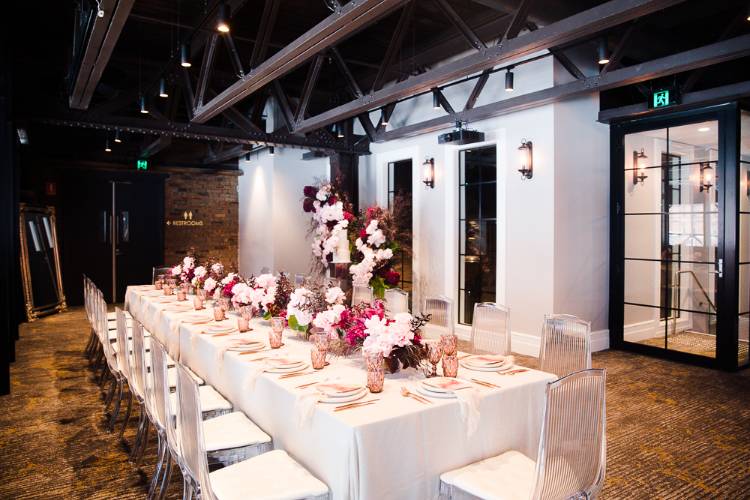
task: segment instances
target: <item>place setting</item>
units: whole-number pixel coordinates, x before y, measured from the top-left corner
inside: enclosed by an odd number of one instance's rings
[[[459,360],[461,366],[469,370],[483,372],[495,372],[499,374],[504,374],[518,370],[515,366],[515,358],[511,355],[483,354],[469,355],[465,356]]]

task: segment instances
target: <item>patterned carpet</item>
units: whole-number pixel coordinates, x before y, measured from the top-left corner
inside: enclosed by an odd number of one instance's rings
[[[608,456],[607,479],[603,495],[604,499],[647,498],[748,498],[750,481],[750,372],[726,373],[682,365],[622,352],[609,351],[594,355],[594,365],[608,368]],[[12,395],[0,397],[0,498],[27,499],[33,498],[102,499],[144,497],[154,461],[155,442],[151,446],[140,468],[127,461],[127,453],[134,437],[134,422],[121,442],[104,430],[103,408],[98,387],[93,381],[82,355],[87,333],[83,311],[75,310],[23,326],[17,360],[12,369]],[[181,486],[175,473],[169,498],[180,498]],[[520,358],[522,364],[535,365],[532,359]]]

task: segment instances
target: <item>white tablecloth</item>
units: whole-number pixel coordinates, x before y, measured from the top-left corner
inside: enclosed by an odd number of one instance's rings
[[[550,374],[533,370],[511,376],[473,372],[460,368],[459,376],[483,378],[502,387],[498,389],[481,388],[479,429],[468,439],[456,399],[436,399],[428,406],[400,395],[400,389],[408,377],[417,375],[414,369],[386,377],[384,392],[366,398],[380,400],[366,407],[334,413],[328,405],[318,404],[312,417],[300,427],[295,410],[296,397],[311,390],[295,388],[304,383],[328,378],[364,384],[366,376],[360,357],[330,359],[330,366],[317,373],[284,379],[275,374],[263,373],[252,387],[246,382],[257,363],[248,360],[261,355],[244,356],[231,351],[219,356],[222,346],[230,342],[233,336],[212,337],[201,333],[207,326],[181,323],[179,318],[189,314],[163,311],[166,304],[154,302],[148,287],[128,287],[125,306],[138,321],[166,346],[172,356],[188,366],[226,397],[236,409],[244,412],[273,438],[275,448],[285,450],[329,486],[333,499],[436,499],[441,473],[515,448],[535,459],[543,414],[545,385],[556,377]],[[286,330],[282,354],[309,360],[309,345]],[[253,331],[243,336],[268,341],[268,322],[252,320]]]

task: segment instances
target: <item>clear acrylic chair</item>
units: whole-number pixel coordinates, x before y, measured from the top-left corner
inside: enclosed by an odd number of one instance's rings
[[[573,373],[548,384],[546,390],[546,402],[536,462],[515,449],[441,475],[440,499],[462,499],[501,498],[509,500],[522,499],[540,500],[545,499],[595,498],[601,490],[605,479],[606,459],[606,372],[602,369],[589,369]]]
[[[352,289],[352,300],[351,302],[352,306],[364,303],[369,304],[373,303],[373,291],[372,287],[364,285],[354,285]]]
[[[399,288],[393,288],[385,290],[384,297],[388,314],[394,315],[405,312],[409,312],[408,299],[409,301],[409,293]]]
[[[545,316],[542,331],[540,353],[540,370],[555,374],[559,377],[581,370],[591,368],[591,328],[590,323],[571,315],[558,314]]]
[[[472,353],[488,353],[506,355],[511,353],[511,342],[510,313],[507,307],[493,303],[475,303],[474,308],[470,342]]]
[[[194,493],[199,499],[216,500],[241,498],[246,499],[291,498],[298,499],[321,499],[328,498],[328,487],[312,475],[284,451],[276,450],[268,452],[209,473],[206,451],[205,429],[201,417],[202,413],[197,386],[183,366],[178,364],[178,384],[179,410],[178,414],[179,430],[178,434],[184,462],[184,471],[188,478],[187,497],[192,497]],[[285,478],[281,482],[278,478]]]
[[[441,335],[449,334],[453,332],[453,320],[452,315],[453,309],[453,305],[451,300],[444,296],[439,296],[435,297],[426,297],[423,303],[422,314],[430,316],[430,320],[423,328],[425,338],[440,338]]]
[[[152,269],[152,280],[151,284],[154,284],[158,276],[163,275],[171,276],[171,271],[172,267],[169,267],[165,265],[163,266],[154,266]]]
[[[132,447],[131,455],[131,459],[139,463],[143,455],[148,440],[149,422],[153,421],[153,416],[149,413],[151,405],[147,405],[147,384],[149,384],[143,326],[139,322],[134,321],[132,332],[133,345],[132,349],[133,353],[132,376],[130,387],[138,403],[139,409],[139,419],[135,442]]]
[[[127,325],[127,321],[123,310],[116,307],[117,319],[117,363],[122,379],[123,389],[126,385],[128,389],[128,394],[127,407],[119,437],[121,439],[130,420],[132,410],[134,394],[132,387],[133,372],[132,367],[132,341],[131,330]]]

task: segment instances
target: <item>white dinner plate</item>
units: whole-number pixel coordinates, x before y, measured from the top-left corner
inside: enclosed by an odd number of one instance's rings
[[[435,392],[428,390],[421,384],[416,384],[416,391],[422,395],[433,398],[437,398],[446,399],[456,398],[455,393],[451,392]]]
[[[460,361],[460,365],[468,369],[473,371],[488,372],[495,372],[502,373],[513,369],[515,365],[512,363],[504,364],[499,367],[493,366],[477,366],[466,363],[462,360]]]
[[[206,333],[212,333],[216,334],[221,333],[228,333],[237,330],[237,327],[233,325],[211,325],[206,329]]]
[[[463,358],[463,362],[476,366],[484,366],[488,367],[491,366],[498,367],[502,365],[507,362],[506,356],[498,355],[473,355]]]
[[[261,350],[265,348],[265,343],[257,341],[250,341],[252,342],[236,343],[228,348],[229,351],[241,352],[250,351],[257,351]]]
[[[192,315],[186,316],[181,320],[185,323],[190,324],[202,324],[210,322],[214,319],[213,318],[200,314],[194,314]]]
[[[363,389],[363,386],[355,384],[350,384],[329,382],[325,383],[317,384],[315,388],[322,395],[326,397],[339,399],[340,398],[348,397],[359,392]]]
[[[308,364],[303,362],[301,365],[297,366],[289,367],[285,368],[281,367],[270,367],[265,370],[266,372],[271,373],[283,374],[290,373],[294,373],[302,371],[308,368]]]
[[[340,404],[352,402],[364,398],[368,393],[365,387],[360,387],[360,389],[355,392],[344,397],[336,397],[322,394],[318,402],[323,403],[336,404]]]
[[[452,393],[456,390],[471,387],[467,383],[457,379],[449,377],[436,377],[427,379],[421,381],[421,384],[427,391],[439,393]]]

